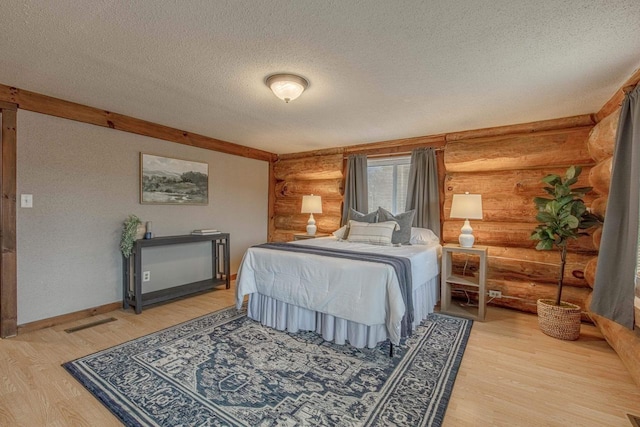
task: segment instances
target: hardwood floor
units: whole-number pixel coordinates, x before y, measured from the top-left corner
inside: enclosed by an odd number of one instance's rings
[[[633,383],[619,358],[593,326],[583,325],[580,340],[573,342],[566,342],[547,337],[538,331],[536,316],[492,307],[488,311],[486,321],[474,324],[445,418],[444,427],[472,426],[630,426],[626,413],[640,415],[640,388]],[[0,426],[119,426],[120,422],[61,367],[62,363],[234,304],[234,287],[146,309],[139,316],[131,311],[119,310],[79,321],[28,333],[0,341]],[[72,333],[65,333],[64,329],[111,317],[118,320]]]

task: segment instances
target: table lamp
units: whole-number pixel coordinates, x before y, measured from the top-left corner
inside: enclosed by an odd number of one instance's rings
[[[483,219],[481,194],[472,194],[466,193],[464,194],[455,194],[453,195],[450,218],[456,218],[465,219],[464,225],[461,229],[461,233],[459,236],[459,242],[461,247],[469,248],[473,247],[475,239],[472,233],[472,229],[469,222],[469,219]]]
[[[311,236],[315,235],[317,229],[315,220],[313,214],[316,213],[322,213],[322,209],[321,196],[317,196],[311,195],[304,195],[302,201],[302,206],[301,213],[311,213],[306,227],[307,235]]]

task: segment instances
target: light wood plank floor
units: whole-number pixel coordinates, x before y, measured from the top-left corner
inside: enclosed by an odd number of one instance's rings
[[[625,413],[640,415],[640,388],[633,383],[618,357],[593,326],[583,325],[581,338],[574,342],[564,342],[547,337],[537,330],[536,316],[491,307],[488,312],[487,321],[475,323],[446,414],[444,427],[476,426],[630,426]],[[234,287],[147,309],[140,315],[121,310],[0,341],[0,426],[119,426],[120,422],[59,365],[65,362],[222,308],[232,305],[234,300]],[[108,317],[116,317],[116,321],[69,334],[64,329]]]

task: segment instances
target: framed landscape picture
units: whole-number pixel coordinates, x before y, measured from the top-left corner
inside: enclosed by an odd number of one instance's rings
[[[140,153],[140,203],[145,204],[171,204],[194,205],[208,205],[208,164],[199,162],[165,157],[144,153]]]

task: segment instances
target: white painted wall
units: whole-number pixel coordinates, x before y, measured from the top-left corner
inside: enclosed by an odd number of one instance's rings
[[[154,236],[187,234],[197,228],[215,228],[231,233],[231,270],[235,273],[244,252],[249,246],[266,241],[268,214],[268,163],[197,148],[25,111],[18,110],[18,194],[33,194],[33,208],[17,208],[18,302],[18,325],[122,300],[122,264],[119,246],[122,223],[129,214],[136,214],[144,221],[153,221]],[[209,202],[208,206],[143,205],[139,204],[139,155],[142,152],[209,163]],[[195,244],[151,251],[143,256],[144,268],[151,270],[152,281],[144,284],[146,291],[206,278],[210,271],[207,245]]]

